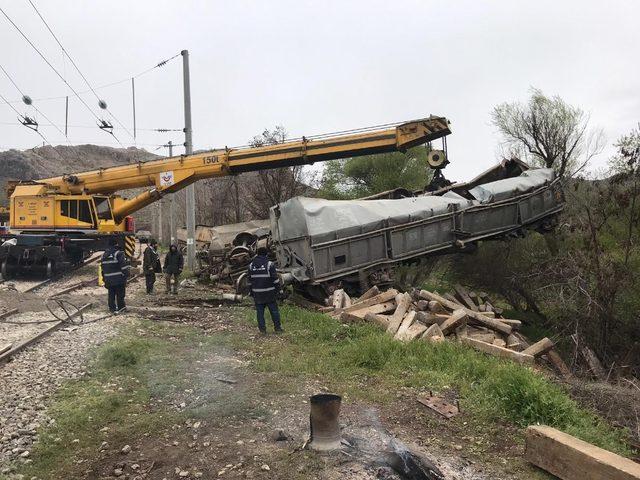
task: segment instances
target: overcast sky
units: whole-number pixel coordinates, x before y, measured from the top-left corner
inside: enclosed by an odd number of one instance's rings
[[[295,137],[423,117],[433,113],[451,119],[454,133],[448,141],[451,163],[446,172],[454,180],[468,179],[496,161],[499,137],[490,123],[490,110],[500,102],[526,99],[532,85],[590,112],[592,125],[603,128],[610,144],[640,121],[639,1],[425,1],[184,1],[76,1],[32,0],[94,88],[128,78],[185,49],[190,51],[195,148],[242,145],[265,128],[281,124]],[[4,18],[0,15],[0,62],[19,86],[54,123],[64,125],[64,99],[40,100],[72,93]],[[181,58],[136,79],[137,124],[140,129],[183,127]],[[0,5],[78,92],[86,88],[27,0],[0,0]],[[95,128],[95,117],[76,99],[70,99],[69,142],[116,144],[113,138]],[[16,115],[6,104],[0,104],[0,148],[29,148],[42,142],[39,136],[16,124]],[[97,91],[118,119],[132,132],[131,84],[126,82]],[[182,144],[181,132],[161,133],[139,130],[137,144],[151,151],[168,140]],[[18,101],[21,95],[1,72],[0,95]],[[65,143],[64,136],[51,126],[40,129],[53,144]],[[133,138],[114,121],[116,135],[125,146],[133,145]],[[18,102],[16,108],[46,124],[44,117]],[[103,117],[92,94],[82,95],[93,111]],[[610,148],[595,163],[604,166]]]

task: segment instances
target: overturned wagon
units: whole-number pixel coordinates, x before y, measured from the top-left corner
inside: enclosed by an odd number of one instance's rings
[[[522,235],[526,229],[548,230],[553,227],[556,215],[563,209],[564,199],[560,185],[551,169],[530,169],[520,162],[508,161],[484,173],[469,183],[453,185],[436,192],[422,193],[408,198],[341,201],[296,197],[271,208],[271,230],[280,269],[285,270],[314,297],[322,298],[340,283],[346,289],[361,290],[373,284],[390,282],[394,265],[431,254],[473,249],[478,241]]]

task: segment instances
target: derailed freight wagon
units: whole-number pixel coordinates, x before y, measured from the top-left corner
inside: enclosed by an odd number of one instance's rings
[[[563,209],[564,199],[560,184],[551,169],[530,169],[523,163],[511,160],[485,172],[471,182],[453,185],[435,192],[423,193],[408,198],[341,201],[296,197],[271,208],[271,230],[280,270],[290,273],[296,283],[303,286],[309,294],[320,299],[339,284],[350,290],[363,290],[371,285],[391,282],[394,265],[425,256],[473,249],[478,241],[523,235],[526,229],[537,229],[544,232],[552,228],[557,214]]]

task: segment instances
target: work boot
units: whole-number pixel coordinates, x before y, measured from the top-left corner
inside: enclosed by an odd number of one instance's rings
[[[284,330],[281,328],[276,328],[275,331],[276,334],[280,334],[284,333]]]
[[[267,330],[265,329],[259,329],[259,334],[262,336],[266,336],[267,334]]]

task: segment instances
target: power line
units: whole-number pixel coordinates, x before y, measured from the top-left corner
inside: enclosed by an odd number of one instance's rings
[[[121,84],[130,82],[132,78],[136,79],[154,70],[154,69],[163,67],[172,60],[180,56],[180,54],[177,54],[169,58],[161,61],[157,64],[139,73],[120,80],[108,83],[94,88],[95,91],[100,90]],[[60,95],[62,96],[45,97],[34,99],[34,101],[45,101],[65,99],[67,95]],[[78,92],[79,95],[83,95],[92,92],[92,90],[84,90]],[[18,99],[19,100],[10,100],[9,103],[20,103],[23,101]],[[73,95],[69,97],[74,97],[78,95]]]
[[[90,83],[80,69],[74,60],[67,51],[37,8],[31,0],[28,1],[44,24],[47,29],[70,61],[75,69],[84,81],[99,102],[100,106],[105,105],[103,108],[108,112],[125,131],[129,136],[133,136],[122,123],[106,106],[97,94]]]
[[[184,129],[176,129],[154,128],[137,128],[137,130],[151,132],[165,133],[166,132],[182,132]],[[68,125],[69,129],[70,128],[96,129],[94,125]],[[0,125],[5,125],[10,126],[14,125],[17,126],[22,124],[18,122],[0,122]],[[42,123],[41,126],[47,126],[58,127],[62,128],[62,125],[58,125],[51,123],[46,124]]]
[[[30,128],[33,131],[37,134],[43,139],[45,143],[49,144],[60,158],[60,159],[64,160],[64,157],[58,151],[47,139],[42,132],[41,132],[36,129]],[[9,104],[18,116],[24,118],[13,105],[10,105],[5,97],[1,94],[0,95],[0,99],[2,99],[5,103]]]
[[[0,63],[0,68],[5,75],[23,97],[23,99],[28,98],[9,74]],[[62,135],[66,136],[59,127],[52,122],[36,105],[30,104],[40,115],[42,115],[49,124],[57,129]]]

